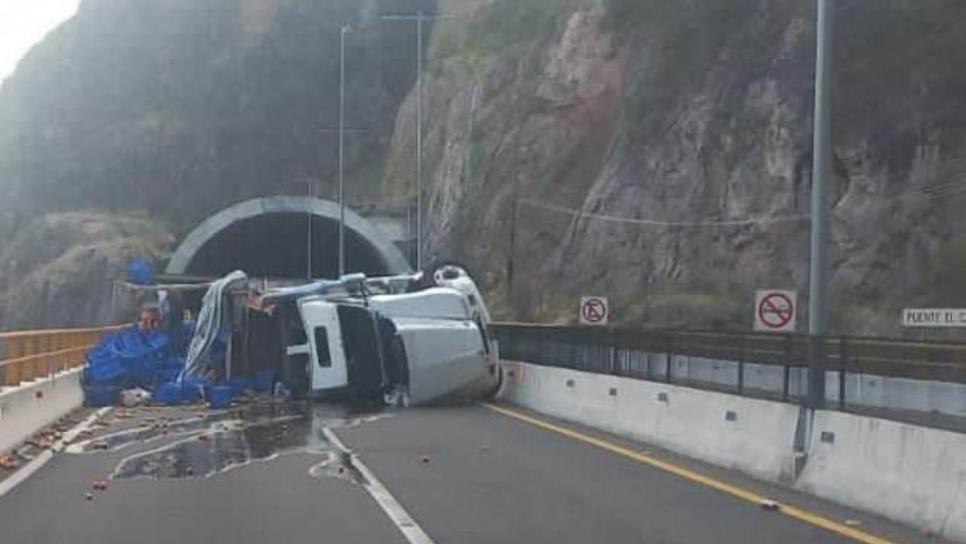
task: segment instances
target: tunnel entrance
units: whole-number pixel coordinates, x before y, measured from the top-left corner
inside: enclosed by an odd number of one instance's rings
[[[221,276],[240,269],[251,276],[261,277],[303,279],[308,277],[333,279],[338,277],[338,239],[339,211],[337,203],[306,197],[273,197],[253,200],[231,207],[208,219],[192,232],[177,249],[166,270],[168,274],[202,276]],[[403,274],[411,271],[409,263],[392,241],[367,220],[346,209],[346,273],[362,272],[371,275]],[[308,265],[311,239],[311,269]]]

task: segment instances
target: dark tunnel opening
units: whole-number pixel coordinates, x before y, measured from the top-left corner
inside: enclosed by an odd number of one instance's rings
[[[287,212],[264,214],[235,222],[216,234],[197,251],[184,272],[190,275],[207,276],[222,276],[236,270],[241,270],[252,276],[301,279],[308,278],[308,232],[310,220],[308,214]],[[312,278],[338,278],[338,222],[330,218],[316,215],[311,218],[312,230]],[[368,275],[383,275],[392,273],[379,251],[359,234],[347,227],[345,231],[346,239],[346,273],[362,272]]]

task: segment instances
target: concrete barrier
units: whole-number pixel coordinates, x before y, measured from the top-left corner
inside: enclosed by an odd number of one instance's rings
[[[812,417],[804,467],[796,477],[793,440],[800,409],[793,404],[752,399],[655,382],[514,362],[504,362],[505,379],[498,398],[556,417],[626,436],[769,481],[782,483],[841,504],[875,513],[952,540],[966,542],[966,435],[842,412],[817,410]]]
[[[817,411],[814,417],[809,450],[809,459],[795,486],[802,490],[840,503],[875,512],[890,518],[916,526],[927,532],[958,541],[966,541],[966,435],[852,414],[829,411]]]
[[[799,408],[791,405],[691,389],[672,385],[521,363],[505,363],[505,380],[500,395],[502,399],[558,418],[576,422],[657,445],[699,459],[773,481],[790,481],[794,475],[793,440]]]
[[[18,445],[37,431],[82,405],[83,393],[79,382],[82,368],[65,371],[52,377],[26,383],[16,387],[6,388],[0,393],[0,451],[6,451]]]

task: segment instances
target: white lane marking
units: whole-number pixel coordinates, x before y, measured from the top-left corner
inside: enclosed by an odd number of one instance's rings
[[[16,472],[0,483],[0,498],[1,498],[44,466],[53,456],[53,452],[48,449],[43,451]]]
[[[95,421],[109,412],[112,407],[105,407],[98,410],[69,430],[49,449],[44,450],[20,469],[0,483],[0,499],[40,469],[53,458],[54,451],[60,452],[64,449],[64,445],[92,425]]]
[[[433,540],[427,534],[366,465],[362,462],[360,458],[349,449],[330,428],[326,427],[323,431],[327,439],[345,455],[351,460],[351,464],[364,478],[363,486],[382,509],[410,544],[434,544]]]
[[[96,411],[70,430],[64,433],[60,442],[61,444],[70,442],[77,436],[92,425],[95,421],[104,416],[113,408],[111,407],[103,407]]]

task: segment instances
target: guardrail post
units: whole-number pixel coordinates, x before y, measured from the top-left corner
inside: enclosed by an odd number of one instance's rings
[[[847,389],[846,384],[849,357],[848,340],[846,337],[840,337],[840,350],[839,357],[840,361],[839,370],[839,411],[845,411],[846,407],[846,393]]]
[[[744,364],[746,356],[746,335],[742,333],[739,339],[738,373],[737,382],[737,393],[742,396],[744,389]]]
[[[792,345],[792,335],[786,335],[785,340],[783,364],[783,383],[782,400],[787,402],[789,400],[790,378],[790,369]]]
[[[617,360],[618,362],[617,334],[615,331],[611,331],[610,335],[610,373],[613,375],[618,375]]]
[[[672,371],[674,359],[674,336],[672,331],[667,331],[667,356],[665,378],[666,383],[672,383],[673,380],[672,375]]]

